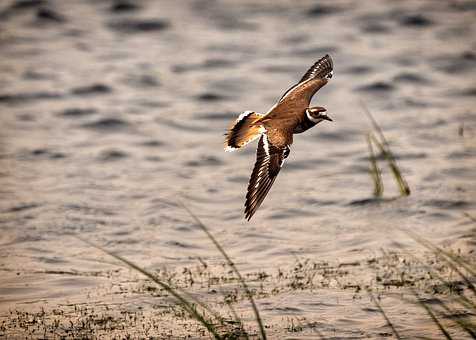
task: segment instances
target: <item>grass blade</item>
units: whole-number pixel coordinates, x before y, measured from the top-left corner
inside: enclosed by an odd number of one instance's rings
[[[474,339],[476,339],[476,334],[475,329],[476,329],[475,325],[471,323],[464,320],[462,320],[458,318],[452,318],[452,320],[456,323]],[[447,305],[442,302],[441,301],[441,306],[446,312],[450,314],[454,314],[454,311],[447,306]]]
[[[241,319],[238,315],[231,302],[227,301],[225,301],[230,311],[234,318],[234,321],[238,323],[240,325],[240,329],[242,333],[242,334],[246,340],[249,340],[249,336],[245,329],[244,330],[244,325]]]
[[[395,158],[392,152],[388,142],[383,133],[381,128],[365,104],[362,101],[361,104],[365,113],[371,122],[379,137],[380,141],[379,141],[374,137],[373,139],[379,147],[381,151],[384,155],[388,162],[392,172],[396,180],[402,195],[406,196],[410,195],[411,192],[408,184],[404,178],[398,166]]]
[[[440,330],[448,340],[452,340],[452,338],[450,334],[449,334],[441,323],[436,316],[430,307],[424,302],[421,299],[413,288],[409,288],[417,300],[418,304],[423,307],[432,320],[438,327]]]
[[[410,189],[400,170],[392,153],[387,149],[384,146],[373,134],[371,137],[372,141],[376,144],[380,151],[384,156],[387,161],[390,168],[399,188],[401,194],[407,197],[411,193]]]
[[[188,301],[192,301],[206,311],[211,315],[222,325],[224,325],[224,322],[223,317],[220,316],[217,312],[213,310],[203,302],[196,298],[192,295],[186,291],[180,288],[176,288],[176,290],[180,291],[181,294],[184,295],[186,300]]]
[[[374,196],[377,197],[381,197],[383,193],[384,189],[381,174],[381,172],[377,164],[377,162],[375,154],[372,146],[371,133],[369,132],[366,137],[367,137],[367,140],[370,157],[369,155],[370,166],[371,164],[369,171],[374,182]]]
[[[471,221],[476,223],[476,217],[473,216],[466,212],[464,212],[464,215],[471,220]]]
[[[255,303],[251,292],[248,286],[242,276],[233,262],[218,242],[208,230],[208,229],[194,213],[187,207],[181,202],[179,202],[182,207],[194,220],[198,225],[205,233],[225,259],[236,275],[239,281],[243,287],[254,312],[256,321],[259,327],[262,340],[266,340],[267,339],[263,323],[261,318],[257,307]]]
[[[420,263],[421,266],[433,276],[435,277],[443,284],[451,290],[451,283],[446,280],[434,270],[429,266],[423,263],[424,262],[414,255],[410,253],[406,254],[416,262]],[[457,300],[457,302],[461,304],[464,307],[469,309],[473,309],[473,311],[476,311],[476,305],[470,300],[465,296],[460,294],[456,294]]]
[[[401,339],[401,337],[398,332],[395,328],[393,324],[387,316],[385,312],[379,303],[375,298],[372,293],[368,288],[367,291],[367,292],[370,298],[374,304],[378,309],[386,321],[388,325],[391,329],[396,339]]]
[[[446,262],[450,268],[454,270],[463,280],[466,284],[469,289],[476,295],[476,288],[472,283],[456,265],[457,264],[468,271],[471,275],[476,276],[469,266],[464,263],[461,259],[435,245],[429,241],[424,239],[415,233],[411,231],[407,230],[402,230],[414,240],[432,252]]]
[[[147,277],[160,286],[175,298],[186,312],[187,312],[194,318],[198,321],[213,335],[215,339],[223,339],[216,331],[214,326],[201,315],[191,303],[179,294],[171,287],[166,283],[159,280],[156,276],[149,272],[132,262],[106,249],[78,236],[73,236],[85,243],[107,254],[131,268]]]

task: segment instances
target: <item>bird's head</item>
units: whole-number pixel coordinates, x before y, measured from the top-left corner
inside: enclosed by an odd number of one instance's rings
[[[323,107],[321,107],[315,106],[317,107],[313,107],[306,109],[306,114],[309,119],[314,123],[318,123],[324,120],[333,121],[327,114],[327,110]]]

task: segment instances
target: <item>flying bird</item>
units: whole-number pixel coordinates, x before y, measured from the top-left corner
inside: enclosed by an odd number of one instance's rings
[[[293,141],[293,135],[304,132],[324,120],[332,121],[325,108],[319,106],[309,107],[311,99],[316,92],[326,84],[333,74],[333,63],[330,56],[326,55],[311,66],[298,83],[287,90],[277,103],[265,114],[249,111],[244,111],[232,125],[226,134],[225,143],[225,151],[234,151],[259,138],[256,161],[249,181],[245,205],[245,218],[250,220],[265,198],[290,152],[290,146]]]

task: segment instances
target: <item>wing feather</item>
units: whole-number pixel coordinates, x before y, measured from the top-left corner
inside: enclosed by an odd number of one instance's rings
[[[281,102],[288,94],[294,90],[299,88],[301,84],[311,79],[328,79],[332,78],[333,70],[333,62],[331,57],[327,54],[322,58],[320,59],[311,66],[303,76],[299,82],[291,87],[284,93],[280,99]],[[321,86],[324,86],[328,81],[323,81]]]
[[[245,217],[249,221],[264,200],[279,173],[284,160],[289,154],[289,147],[286,145],[282,147],[278,147],[271,144],[268,138],[267,134],[263,134],[260,139],[258,145],[256,161],[249,183],[246,197],[245,208]]]
[[[311,66],[301,79],[299,83],[301,83],[313,78],[331,78],[333,69],[333,62],[330,56],[327,54]]]

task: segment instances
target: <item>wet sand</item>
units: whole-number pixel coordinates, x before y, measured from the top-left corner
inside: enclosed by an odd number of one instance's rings
[[[442,301],[453,307],[454,293],[436,289],[438,282],[428,276],[425,265],[434,266],[448,281],[460,282],[454,271],[403,232],[408,229],[474,263],[476,225],[466,214],[476,217],[476,40],[476,7],[472,1],[338,1],[334,2],[248,1],[50,1],[31,1],[5,1],[0,4],[0,231],[0,335],[14,338],[67,336],[72,337],[207,337],[203,329],[181,311],[170,296],[112,258],[72,236],[77,235],[127,258],[203,299],[226,315],[230,313],[224,299],[230,300],[251,334],[257,334],[251,308],[213,245],[184,210],[167,202],[183,201],[206,224],[250,282],[270,338],[364,338],[381,338],[393,334],[365,290],[369,287],[404,337],[442,337],[422,307],[411,302],[410,286],[437,305]],[[249,223],[243,219],[244,194],[255,158],[255,144],[235,154],[223,152],[223,132],[242,110],[267,111],[288,87],[295,83],[312,63],[328,52],[335,61],[334,79],[314,97],[313,103],[325,106],[335,123],[324,123],[295,138],[290,157],[260,209]],[[366,136],[371,127],[360,102],[364,102],[381,125],[413,193],[401,198],[390,171],[381,159],[385,191],[383,199],[373,199]],[[447,315],[441,317],[456,339],[468,337]],[[408,255],[418,256],[425,266]]]

